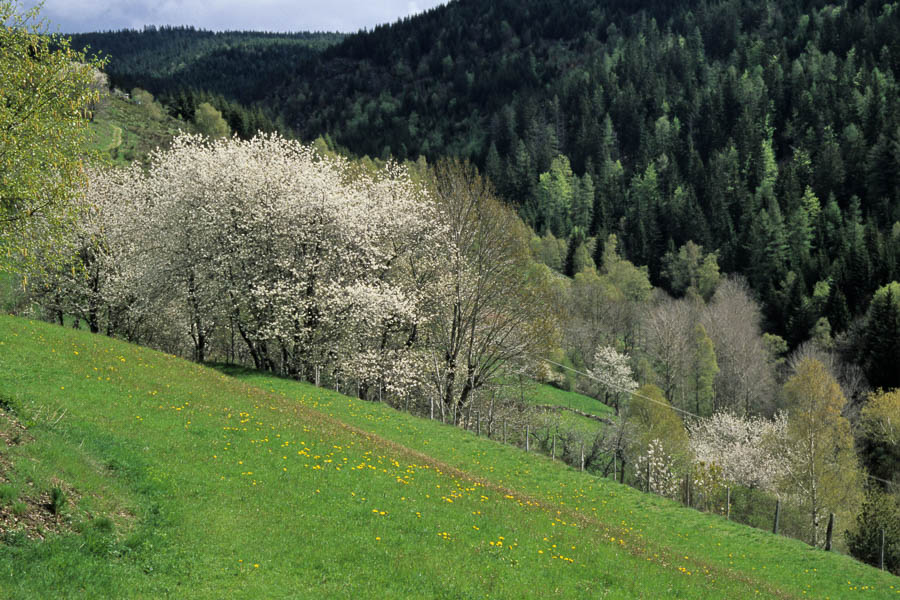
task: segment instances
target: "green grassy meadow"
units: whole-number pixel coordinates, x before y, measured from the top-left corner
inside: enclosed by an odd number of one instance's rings
[[[525,402],[536,405],[547,406],[559,406],[565,408],[578,410],[588,414],[610,418],[615,415],[614,409],[598,400],[575,392],[570,392],[545,383],[534,387],[523,395]]]
[[[104,159],[118,165],[124,165],[136,160],[144,160],[149,153],[155,149],[168,147],[180,129],[189,129],[187,124],[162,113],[158,119],[146,107],[138,105],[128,100],[109,94],[102,97],[95,111],[93,119],[90,124],[87,149],[96,152]]]
[[[7,316],[0,321],[0,598],[373,598],[406,597],[473,598],[836,598],[900,596],[900,580],[845,557],[739,525],[565,467],[560,462],[375,404],[283,379],[232,368],[229,375],[170,356],[87,333]],[[68,498],[58,516],[45,509],[54,487]]]

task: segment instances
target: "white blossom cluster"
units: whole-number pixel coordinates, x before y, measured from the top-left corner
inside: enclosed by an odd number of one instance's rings
[[[410,264],[425,265],[441,227],[426,191],[413,183],[405,169],[393,163],[375,176],[338,157],[322,156],[308,146],[272,135],[245,141],[235,139],[210,142],[200,137],[181,135],[169,150],[155,153],[147,170],[140,167],[92,172],[86,196],[91,207],[76,234],[95,255],[68,275],[55,274],[54,290],[65,280],[66,313],[74,302],[86,302],[103,311],[108,330],[174,351],[183,349],[199,360],[209,359],[214,347],[220,350],[229,334],[258,367],[296,374],[319,367],[334,375],[351,372],[354,379],[395,389],[408,389],[421,365],[408,338],[432,308],[424,306],[435,291],[424,289],[410,272]]]
[[[645,452],[638,456],[635,462],[635,473],[639,487],[660,495],[671,498],[675,498],[679,491],[680,479],[673,469],[674,461],[673,457],[666,453],[662,441],[655,439],[649,443]]]
[[[546,303],[539,293],[547,277],[528,271],[522,225],[468,166],[450,163],[431,189],[414,182],[406,168],[391,162],[375,174],[348,159],[321,154],[312,147],[274,135],[211,141],[199,136],[180,135],[170,149],[152,154],[149,165],[92,172],[84,195],[87,208],[68,242],[79,249],[70,269],[48,269],[39,285],[39,303],[57,315],[74,314],[89,322],[92,330],[115,335],[199,360],[230,360],[310,380],[324,380],[348,392],[356,388],[369,397],[430,398],[455,414],[505,365],[519,362],[549,336]]]
[[[611,399],[618,413],[620,400],[627,397],[638,389],[638,384],[634,379],[627,355],[618,352],[613,346],[602,346],[597,348],[593,361],[593,365],[587,372],[604,387],[603,392],[607,400]]]
[[[785,474],[787,465],[784,452],[779,451],[787,432],[787,417],[781,412],[773,421],[759,417],[741,417],[724,411],[687,424],[691,448],[697,462],[710,467],[716,466],[720,469],[725,480],[750,487],[773,491],[781,477]]]

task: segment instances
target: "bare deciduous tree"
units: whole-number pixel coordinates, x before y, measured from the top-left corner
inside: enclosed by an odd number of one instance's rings
[[[434,282],[442,289],[435,296],[438,300],[435,316],[427,332],[427,346],[431,355],[429,369],[431,380],[438,392],[442,411],[448,411],[458,421],[460,409],[468,404],[474,391],[496,376],[503,366],[515,361],[528,361],[548,350],[555,326],[548,314],[550,271],[530,263],[527,230],[515,214],[495,197],[490,185],[470,164],[444,160],[435,167],[433,187],[441,229],[445,234],[446,261],[443,274]]]

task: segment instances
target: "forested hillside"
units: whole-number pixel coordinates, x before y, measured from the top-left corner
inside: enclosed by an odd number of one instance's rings
[[[245,102],[262,101],[304,139],[326,134],[339,146],[359,155],[411,157],[453,154],[474,158],[537,233],[570,240],[569,255],[588,237],[619,233],[626,257],[649,268],[652,280],[677,292],[663,258],[690,240],[714,252],[723,271],[744,273],[765,307],[766,327],[796,345],[817,328],[841,333],[865,310],[875,289],[897,277],[900,242],[900,95],[896,81],[900,62],[900,14],[897,3],[854,0],[838,6],[815,0],[796,2],[723,1],[641,2],[461,0],[400,22],[351,36],[316,56],[287,61],[280,45],[258,46],[259,53],[240,56],[251,68],[186,70],[176,84],[214,90]],[[146,73],[165,71],[164,62],[145,52],[140,60],[159,61],[152,67],[111,63],[112,80],[140,81],[153,92],[172,91],[173,80],[148,82]],[[235,73],[262,74],[276,86],[242,82]],[[97,49],[117,39],[115,34],[91,40]],[[157,32],[126,35],[149,41]]]
[[[296,66],[312,59],[324,49],[342,40],[344,35],[336,33],[277,33],[233,31],[215,32],[186,27],[163,26],[134,30],[76,34],[71,36],[73,47],[87,47],[110,57],[106,70],[117,87],[127,91],[137,87],[149,89],[168,105],[173,116],[191,120],[199,103],[210,102],[223,113],[233,131],[246,138],[252,137],[258,130],[272,131],[276,129],[274,111],[265,110],[257,101],[268,96],[274,86],[292,76]],[[280,122],[277,127],[284,131],[290,130],[286,124]]]
[[[8,109],[1,112],[0,162],[8,165],[0,184],[0,306],[15,313],[121,339],[203,363],[227,363],[231,373],[254,367],[256,377],[298,379],[522,446],[587,471],[744,523],[793,535],[818,548],[840,550],[896,573],[900,565],[900,442],[900,285],[896,271],[900,235],[897,163],[900,157],[894,5],[755,7],[741,1],[653,7],[634,14],[621,2],[594,9],[576,1],[555,5],[457,2],[324,48],[290,50],[290,36],[198,32],[174,28],[97,35],[122,43],[120,66],[85,56],[34,24],[39,8],[18,16],[14,0],[1,0],[0,84]],[[27,355],[12,372],[0,352],[0,413],[22,409],[19,391],[6,403],[2,385],[17,390],[44,366]],[[48,501],[7,487],[0,497],[15,520]],[[46,384],[95,408],[93,393],[47,372]],[[123,415],[140,427],[146,414],[129,394]],[[55,516],[68,490],[46,477]],[[15,431],[38,419],[24,410],[9,421]],[[45,355],[49,333],[37,332],[31,346]],[[14,353],[24,346],[16,331],[7,341]],[[536,403],[527,389],[544,389]]]

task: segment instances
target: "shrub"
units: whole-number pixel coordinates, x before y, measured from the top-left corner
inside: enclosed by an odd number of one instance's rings
[[[58,487],[54,487],[51,491],[50,509],[53,514],[59,516],[66,507],[68,500],[68,496],[65,491]]]

